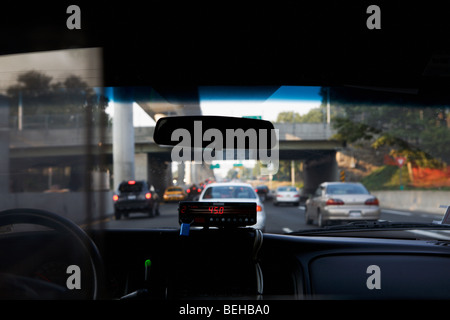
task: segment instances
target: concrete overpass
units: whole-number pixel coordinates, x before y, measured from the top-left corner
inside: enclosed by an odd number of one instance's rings
[[[113,101],[114,107],[114,111],[112,137],[112,159],[114,179],[114,189],[117,188],[121,181],[132,179],[143,179],[147,180],[159,190],[164,190],[167,186],[172,185],[172,174],[170,161],[165,161],[159,157],[148,157],[149,153],[141,152],[136,152],[135,148],[138,147],[133,130],[133,103],[138,103],[154,120],[158,120],[159,117],[181,115],[201,114],[198,91],[190,89],[186,90],[177,90],[177,97],[171,96],[171,90],[165,90],[163,87],[156,90],[150,87],[116,87],[108,90],[108,97]],[[108,154],[105,150],[101,150],[103,154]],[[107,135],[103,135],[105,140],[107,139]],[[102,145],[108,146],[106,141]]]
[[[105,164],[112,168],[114,164],[114,131],[112,127],[96,128],[91,132],[81,125],[70,128],[43,129],[33,128],[21,130],[11,128],[9,136],[9,155],[14,168],[25,168],[36,164],[36,159],[40,159],[40,163],[50,166],[60,163],[68,163],[75,166],[85,166],[87,154],[92,154],[91,164],[100,166]],[[279,130],[279,160],[300,160],[304,161],[305,192],[311,192],[321,182],[327,180],[338,180],[338,172],[336,160],[336,151],[345,147],[340,143],[330,139],[334,132],[329,125],[320,123],[275,124],[275,128]],[[171,148],[161,147],[153,142],[153,135],[154,127],[135,127],[133,131],[133,153],[128,154],[134,163],[134,170],[132,178],[148,180],[158,188],[163,190],[166,186],[172,184],[172,176],[170,152]],[[199,177],[192,177],[192,181],[205,179],[212,174],[209,168],[198,165],[194,170],[180,165],[178,169],[180,172],[196,171]],[[87,141],[92,141],[88,145]]]
[[[208,94],[212,97],[219,98],[229,95],[231,90],[243,99],[266,99],[276,91],[277,87],[260,88],[256,91],[236,88],[208,88],[200,93],[198,88],[184,88],[120,87],[118,88],[103,88],[103,92],[114,106],[114,114],[112,127],[98,127],[86,125],[86,121],[79,116],[67,115],[71,119],[51,119],[56,116],[39,115],[40,120],[21,119],[22,130],[10,125],[8,153],[14,167],[24,169],[35,165],[35,159],[39,159],[40,164],[50,166],[64,163],[78,168],[72,175],[83,175],[89,168],[107,166],[113,174],[113,190],[122,180],[135,179],[146,179],[163,189],[172,183],[170,150],[153,144],[153,128],[133,128],[133,103],[137,103],[155,120],[163,116],[201,115],[200,94]],[[322,180],[337,180],[337,165],[335,159],[335,153],[342,145],[330,139],[332,131],[329,125],[323,124],[275,124],[279,132],[279,160],[302,160],[304,164],[307,190],[314,188]],[[197,181],[211,176],[211,172],[206,166],[186,164],[178,166],[178,172]],[[79,187],[76,182],[73,187]]]

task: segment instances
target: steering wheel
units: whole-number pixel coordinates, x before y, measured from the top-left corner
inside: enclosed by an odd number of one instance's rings
[[[11,209],[0,212],[0,226],[21,223],[39,225],[54,229],[67,237],[75,245],[87,262],[83,264],[83,279],[89,279],[87,285],[83,285],[83,292],[81,297],[87,299],[97,299],[101,297],[101,284],[103,284],[103,263],[98,250],[95,244],[92,240],[81,228],[71,221],[54,213],[37,209],[22,208],[20,209]],[[0,298],[13,299],[37,299],[58,298],[67,299],[68,289],[45,281],[11,274],[0,273]]]

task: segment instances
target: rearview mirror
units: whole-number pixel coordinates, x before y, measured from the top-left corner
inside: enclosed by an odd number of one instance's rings
[[[227,135],[234,134],[235,138],[241,133],[250,138],[255,133],[257,137],[260,130],[271,132],[274,128],[273,124],[269,121],[256,119],[218,116],[177,116],[173,117],[164,117],[159,119],[156,125],[153,137],[156,144],[174,146],[179,144],[179,137],[182,132],[189,133],[191,140],[191,146],[200,147],[204,148],[211,144],[211,138],[216,138],[218,133],[222,136],[222,147],[225,149],[227,140]],[[271,141],[271,136],[269,133],[268,141],[271,148],[275,147],[275,141]]]
[[[172,161],[192,161],[209,163],[215,160],[244,160],[251,159],[260,160],[264,166],[262,174],[274,174],[278,169],[278,132],[270,121],[247,118],[212,116],[179,116],[175,117],[166,117],[159,119],[156,125],[153,138],[158,145],[175,146],[172,150]]]

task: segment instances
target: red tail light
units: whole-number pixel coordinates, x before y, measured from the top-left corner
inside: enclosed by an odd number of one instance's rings
[[[192,191],[189,189],[187,189],[186,192],[189,193]]]
[[[146,193],[145,196],[146,199],[151,199],[152,195],[151,193]]]
[[[203,190],[200,188],[197,189],[198,193],[199,193]]]
[[[344,202],[342,200],[338,199],[329,199],[328,201],[327,199],[326,205],[344,205]]]
[[[262,211],[262,207],[259,205],[257,205],[257,212],[261,212]]]
[[[133,180],[129,181],[128,182],[129,185],[133,185],[137,182]]]
[[[365,201],[365,205],[371,205],[378,206],[379,204],[379,200],[376,198],[372,198],[370,199],[369,199]]]
[[[119,197],[118,195],[113,195],[113,201],[118,201]]]

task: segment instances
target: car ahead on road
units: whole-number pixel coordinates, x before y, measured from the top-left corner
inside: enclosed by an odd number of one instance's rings
[[[260,185],[255,187],[255,192],[257,193],[263,203],[266,200],[271,198],[271,194],[269,189],[268,186],[264,185]]]
[[[163,198],[164,202],[179,201],[185,200],[187,197],[187,195],[185,191],[182,187],[176,186],[171,186],[167,188],[166,187],[165,193],[164,191]]]
[[[117,192],[113,195],[114,207],[114,215],[117,220],[121,219],[122,216],[127,217],[131,213],[142,212],[147,213],[150,217],[159,215],[159,197],[152,186],[151,188],[146,181],[140,181],[130,180],[128,181],[123,181],[119,186]]]
[[[276,189],[275,196],[273,200],[273,204],[276,206],[282,203],[292,204],[298,206],[300,203],[300,194],[299,190],[295,187],[291,186],[281,186]]]
[[[187,198],[186,199],[190,201],[197,201],[203,189],[201,186],[197,186],[196,184],[192,184],[186,191],[187,194]]]
[[[228,182],[224,183],[214,183],[208,184],[200,195],[199,200],[201,202],[209,202],[213,201],[224,202],[254,202],[257,206],[257,223],[253,226],[254,228],[264,230],[265,228],[266,215],[263,204],[251,185],[245,183]]]
[[[333,221],[377,220],[380,218],[380,211],[379,202],[377,198],[369,193],[369,192],[361,183],[339,182],[326,182],[319,185],[316,191],[311,198],[307,200],[305,212],[305,222],[311,225],[315,219],[320,228]]]

